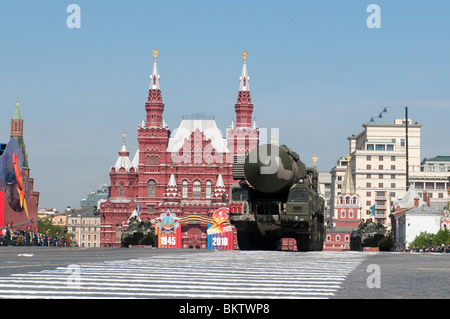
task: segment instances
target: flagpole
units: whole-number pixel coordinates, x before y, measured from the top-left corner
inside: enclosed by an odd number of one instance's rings
[[[408,139],[408,106],[405,106],[405,119],[406,137],[405,135],[406,141],[406,191],[408,191],[409,185],[409,158]]]

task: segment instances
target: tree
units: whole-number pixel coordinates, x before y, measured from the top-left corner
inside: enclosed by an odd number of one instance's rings
[[[442,230],[441,228],[433,237],[433,245],[443,245],[441,244],[448,245],[450,242],[450,231],[447,229]]]
[[[432,239],[431,245],[433,246],[438,245],[442,245],[442,244],[446,245],[450,244],[450,232],[447,228],[443,230],[439,230],[436,234],[431,234],[426,232],[422,232],[417,236],[415,238],[410,244],[412,246],[420,248],[428,248],[429,244],[431,244],[429,242],[430,236]]]
[[[434,235],[426,232],[422,232],[417,236],[416,236],[414,240],[410,243],[410,246],[412,246],[420,248],[427,248],[429,244],[429,239],[430,237],[434,237]]]
[[[53,225],[51,220],[49,219],[45,220],[38,221],[39,233],[45,233],[46,230],[50,230],[49,231],[48,233],[50,237],[53,237],[56,233],[57,230],[60,234],[61,233],[63,229],[59,226],[57,225]]]

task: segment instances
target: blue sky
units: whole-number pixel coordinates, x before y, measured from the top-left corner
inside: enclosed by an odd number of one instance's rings
[[[348,152],[348,136],[362,132],[362,125],[386,107],[390,107],[382,120],[390,123],[404,115],[404,106],[408,104],[410,117],[422,125],[422,158],[450,154],[448,126],[450,115],[449,77],[450,71],[450,25],[448,21],[450,2],[443,0],[428,2],[415,0],[401,1],[275,1],[271,0],[225,1],[76,1],[49,1],[0,1],[0,141],[8,142],[11,120],[18,97],[20,102],[31,174],[35,179],[35,189],[40,192],[40,207],[79,207],[79,202],[89,191],[109,182],[109,169],[116,161],[123,130],[128,134],[127,145],[133,156],[137,148],[137,126],[145,117],[145,106],[153,60],[151,51],[156,47],[160,52],[158,62],[163,100],[165,104],[164,117],[173,132],[180,123],[182,116],[197,113],[214,115],[219,128],[225,133],[233,118],[242,64],[241,51],[249,51],[247,62],[255,117],[258,127],[280,128],[280,143],[291,146],[307,165],[312,165],[312,155],[319,155],[318,167],[320,171],[329,171],[340,157]],[[81,7],[81,29],[68,29],[66,7],[73,2]],[[381,10],[381,29],[368,29],[366,7],[372,3],[378,4]]]

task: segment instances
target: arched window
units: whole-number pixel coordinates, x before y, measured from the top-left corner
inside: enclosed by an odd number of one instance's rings
[[[346,218],[346,210],[345,209],[341,209],[341,218]]]
[[[349,209],[349,215],[348,213],[349,217],[350,218],[354,218],[354,213],[353,209]]]
[[[208,180],[206,183],[206,198],[211,198],[211,181]]]
[[[148,183],[148,197],[151,198],[155,198],[156,192],[156,182],[154,180],[150,180]]]
[[[187,198],[188,196],[188,183],[185,179],[183,182],[182,192],[182,196],[183,198]]]
[[[193,198],[200,198],[201,196],[201,183],[199,181],[195,181],[193,184]]]
[[[120,185],[120,192],[119,196],[122,197],[124,197],[124,185],[122,182]]]

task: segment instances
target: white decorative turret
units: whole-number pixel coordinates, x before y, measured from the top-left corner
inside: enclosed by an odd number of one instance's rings
[[[223,194],[227,193],[226,192],[226,190],[223,179],[222,174],[219,174],[217,180],[212,197],[215,199],[221,199]]]
[[[123,143],[121,148],[118,152],[119,156],[114,166],[113,167],[117,173],[119,171],[123,168],[126,172],[130,172],[131,168],[133,168],[133,166],[130,160],[129,155],[130,154],[126,146],[126,133],[124,132],[122,136],[123,138]]]
[[[158,73],[157,65],[156,60],[157,62],[157,56],[159,52],[156,48],[153,52],[154,59],[154,63],[152,75],[150,77],[150,90],[160,89],[160,77]]]
[[[178,192],[177,184],[173,172],[170,177],[169,181],[166,187],[166,192],[164,195],[169,198],[175,199],[180,197],[180,195]]]
[[[242,54],[244,61],[242,72],[240,79],[240,84],[239,91],[245,92],[243,91],[249,91],[249,79],[250,79],[248,75],[246,65],[247,51],[244,50],[244,52]]]

